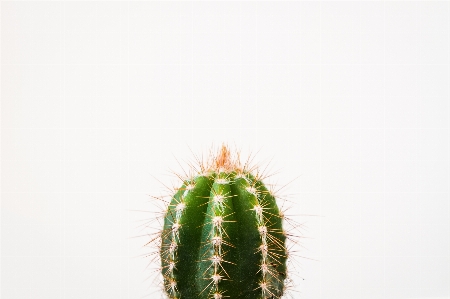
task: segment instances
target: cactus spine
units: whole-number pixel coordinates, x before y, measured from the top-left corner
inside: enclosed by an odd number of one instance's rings
[[[196,174],[184,179],[182,185],[171,198],[165,213],[163,229],[160,236],[160,255],[165,294],[171,299],[242,298],[255,299],[280,298],[285,290],[287,252],[286,247],[286,235],[282,228],[283,217],[280,212],[273,194],[266,187],[258,174],[253,174],[247,165],[241,168],[239,160],[232,160],[229,149],[223,145],[220,151],[206,167],[203,163]]]

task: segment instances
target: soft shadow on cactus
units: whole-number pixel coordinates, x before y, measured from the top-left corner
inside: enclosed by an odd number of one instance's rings
[[[289,220],[278,205],[276,193],[262,182],[267,176],[259,167],[250,165],[250,159],[242,165],[238,152],[232,154],[227,146],[223,145],[216,154],[210,154],[206,162],[197,158],[197,165],[190,165],[190,169],[184,177],[178,176],[182,181],[181,186],[175,189],[166,202],[162,226],[156,238],[152,239],[151,243],[159,245],[158,253],[164,292],[170,299],[243,298],[253,299],[282,298],[292,281],[288,278],[287,263],[290,253],[285,242],[296,235],[288,231],[285,227]]]

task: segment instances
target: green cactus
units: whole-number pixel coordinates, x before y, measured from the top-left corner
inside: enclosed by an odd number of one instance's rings
[[[246,165],[242,168],[238,159],[231,159],[229,148],[223,145],[220,151],[207,165],[201,164],[195,175],[189,176],[171,198],[165,213],[163,228],[161,232],[159,253],[165,293],[169,298],[192,299],[248,298],[253,299],[279,298],[285,293],[286,265],[287,260],[286,235],[283,229],[283,217],[278,207],[273,193],[269,191],[261,180],[261,176]]]

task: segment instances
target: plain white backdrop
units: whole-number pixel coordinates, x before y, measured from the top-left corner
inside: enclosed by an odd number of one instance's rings
[[[450,167],[449,163],[450,97],[450,3],[445,1],[409,2],[131,2],[1,1],[1,297],[7,299],[36,298],[161,298],[145,256],[148,229],[140,225],[157,213],[149,195],[160,195],[165,189],[159,181],[169,185],[176,181],[169,170],[181,172],[186,160],[224,142],[242,149],[243,153],[259,152],[255,160],[263,164],[272,159],[273,181],[283,185],[296,178],[283,191],[293,203],[290,213],[305,226],[297,266],[291,272],[298,285],[292,298],[450,298]]]

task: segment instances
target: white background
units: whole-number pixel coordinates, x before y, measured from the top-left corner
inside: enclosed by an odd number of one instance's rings
[[[147,259],[139,256],[150,251],[143,246],[150,237],[132,238],[150,232],[139,225],[156,214],[149,195],[160,195],[165,189],[157,180],[170,185],[174,180],[169,171],[182,172],[181,166],[194,154],[205,152],[210,146],[227,142],[246,153],[259,151],[256,161],[263,164],[272,158],[273,171],[281,170],[273,179],[281,186],[298,177],[283,190],[294,204],[290,213],[304,225],[302,243],[296,268],[291,271],[299,285],[291,295],[295,298],[450,298],[450,255],[449,142],[450,4],[446,2],[64,2],[25,2],[5,1],[1,3],[1,261],[1,298],[160,298]]]

